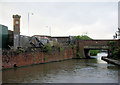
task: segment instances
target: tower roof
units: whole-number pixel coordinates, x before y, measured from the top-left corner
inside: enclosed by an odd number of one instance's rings
[[[16,14],[17,15],[13,15],[13,18],[21,18],[21,16]]]

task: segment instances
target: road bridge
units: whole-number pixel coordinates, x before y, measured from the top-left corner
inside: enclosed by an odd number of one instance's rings
[[[120,44],[117,42],[120,42],[119,40],[78,40],[76,41],[77,49],[77,54],[78,52],[80,57],[81,56],[84,58],[90,58],[90,50],[107,50],[108,52],[108,57],[110,53],[110,47],[111,49],[110,43],[111,41],[115,42],[114,41],[116,42],[115,46],[116,45]],[[77,58],[79,58],[78,55]]]

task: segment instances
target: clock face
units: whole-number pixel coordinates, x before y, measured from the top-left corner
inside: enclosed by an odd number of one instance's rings
[[[18,21],[16,21],[16,24],[18,24]]]

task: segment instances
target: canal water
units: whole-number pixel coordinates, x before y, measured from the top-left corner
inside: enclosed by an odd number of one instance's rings
[[[3,84],[4,83],[118,83],[118,67],[112,64],[108,64],[107,62],[101,60],[101,54],[97,56],[90,56],[96,59],[73,59],[59,62],[55,62],[44,64],[35,65],[31,66],[25,67],[14,69],[3,70],[2,75]]]

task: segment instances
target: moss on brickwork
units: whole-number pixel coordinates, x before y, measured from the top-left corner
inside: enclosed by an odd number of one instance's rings
[[[84,58],[84,56],[82,56],[80,52],[77,52],[77,54],[76,58]]]
[[[48,58],[48,56],[44,56],[44,61],[46,62]]]
[[[45,45],[43,49],[45,53],[46,52],[50,52],[52,50],[51,45],[47,44],[48,45]]]
[[[64,49],[64,47],[60,47],[60,51],[61,53]]]

